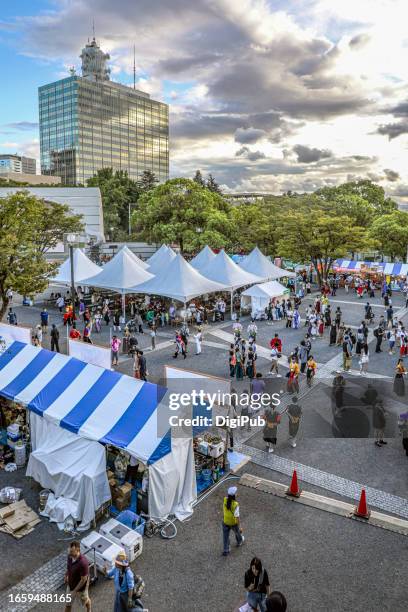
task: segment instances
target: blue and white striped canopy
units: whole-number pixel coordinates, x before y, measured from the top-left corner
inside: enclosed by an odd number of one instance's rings
[[[333,263],[333,269],[338,270],[360,271],[362,267],[374,271],[387,275],[394,276],[406,276],[408,273],[408,264],[404,263],[367,262],[361,261],[340,259]]]
[[[30,410],[59,426],[88,439],[125,449],[145,463],[153,463],[171,451],[171,436],[170,431],[164,436],[158,436],[157,425],[157,408],[166,391],[165,388],[87,363],[71,357],[15,341],[0,356],[0,396],[23,404]]]

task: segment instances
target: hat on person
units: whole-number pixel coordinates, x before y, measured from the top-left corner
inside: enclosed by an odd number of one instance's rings
[[[116,564],[120,565],[124,567],[127,567],[129,564],[126,553],[123,551],[122,551],[118,553],[115,560]]]
[[[228,495],[230,496],[234,496],[237,492],[237,487],[235,486],[231,486],[233,487],[229,487],[228,491]]]

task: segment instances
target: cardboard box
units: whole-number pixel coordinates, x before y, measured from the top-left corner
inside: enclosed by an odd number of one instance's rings
[[[120,495],[126,496],[131,494],[133,487],[130,483],[127,482],[122,485],[116,488],[120,491]]]
[[[114,504],[116,508],[120,511],[122,511],[126,509],[130,506],[130,498],[125,498],[120,496],[115,498],[114,499]]]
[[[109,469],[107,471],[107,476],[108,480],[111,480],[115,476],[113,471]]]

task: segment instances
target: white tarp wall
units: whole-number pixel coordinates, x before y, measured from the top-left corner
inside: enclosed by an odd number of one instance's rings
[[[31,344],[31,328],[12,325],[0,322],[0,337],[4,339],[7,345],[11,344],[14,341],[18,341],[23,342],[27,344]]]
[[[91,364],[99,366],[109,370],[111,367],[111,353],[110,349],[82,342],[83,341],[69,339],[69,347],[68,354],[71,356]]]
[[[87,440],[62,428],[31,412],[30,421],[33,451],[30,456],[27,468],[26,475],[33,478],[45,488],[50,489],[54,494],[47,505],[46,512],[52,522],[62,523],[70,513],[77,521],[81,521],[80,530],[86,530],[94,518],[95,512],[101,505],[109,500],[111,496],[106,473],[106,461],[105,448],[100,443]]]

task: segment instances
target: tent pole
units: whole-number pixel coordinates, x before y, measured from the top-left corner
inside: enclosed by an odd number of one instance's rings
[[[230,305],[231,313],[231,320],[233,320],[233,293],[234,293],[232,288],[231,293]]]
[[[126,323],[126,305],[125,298],[125,294],[123,291],[122,296],[122,314],[125,321]]]
[[[184,304],[183,317],[184,322],[186,322],[186,301],[184,301],[183,304]]]

